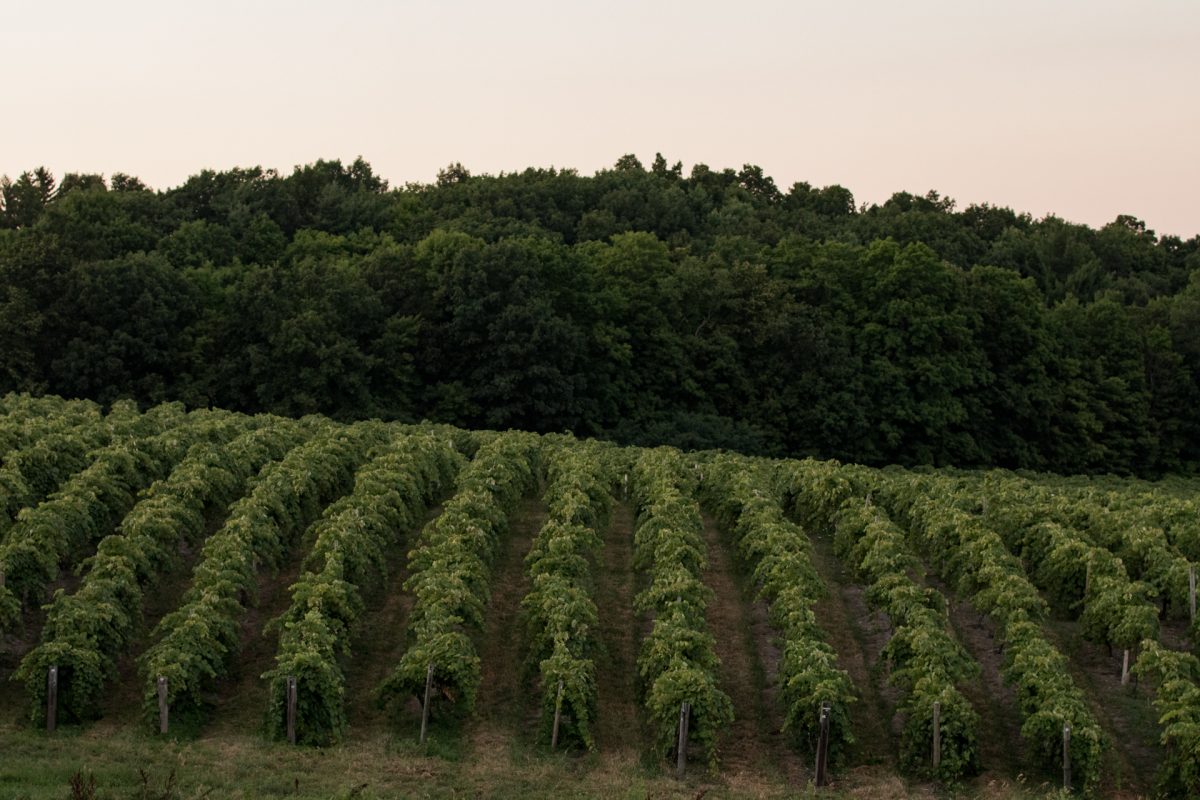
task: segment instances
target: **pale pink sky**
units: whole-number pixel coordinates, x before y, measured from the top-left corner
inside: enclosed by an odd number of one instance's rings
[[[796,180],[847,185],[859,201],[883,202],[893,191],[937,189],[960,203],[987,202],[1100,226],[1122,212],[1137,215],[1160,233],[1200,234],[1200,0],[1018,0],[878,0],[874,2],[626,2],[517,1],[503,2],[175,0],[87,2],[3,0],[0,16],[5,75],[0,92],[0,173],[13,175],[43,163],[54,171],[128,172],[161,189],[203,169],[261,164],[283,170],[320,158],[365,158],[393,184],[432,180],[439,168],[458,160],[478,174],[542,166],[573,167],[588,175],[628,152],[720,167],[758,163],[785,189]]]

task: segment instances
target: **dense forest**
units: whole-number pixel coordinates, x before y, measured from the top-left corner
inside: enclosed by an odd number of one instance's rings
[[[576,432],[630,443],[732,448],[763,455],[816,455],[873,464],[982,466],[1153,475],[1200,465],[1200,238],[1159,237],[1134,216],[1123,216],[1099,229],[982,204],[959,210],[949,197],[897,193],[881,205],[858,205],[846,188],[798,183],[783,191],[760,168],[684,170],[658,156],[648,168],[631,155],[591,177],[555,168],[476,177],[457,163],[440,172],[435,183],[391,188],[364,162],[319,161],[284,175],[259,168],[201,172],[175,188],[155,192],[132,176],[28,172],[0,184],[0,389],[152,404],[164,400],[291,415],[319,412],[338,418],[432,419],[462,426]]]

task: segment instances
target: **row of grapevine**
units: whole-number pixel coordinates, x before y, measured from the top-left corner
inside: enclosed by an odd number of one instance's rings
[[[9,417],[31,418],[59,413],[65,410],[75,409],[84,406],[97,406],[92,400],[69,399],[56,395],[37,395],[22,391],[10,391],[0,396],[0,418]]]
[[[999,475],[991,475],[982,481],[980,492],[985,521],[996,529],[1015,548],[1032,531],[1041,523],[1052,522],[1069,529],[1068,535],[1081,540],[1076,551],[1095,560],[1092,570],[1113,573],[1117,567],[1085,545],[1090,544],[1109,551],[1120,558],[1120,571],[1140,582],[1131,587],[1137,596],[1132,605],[1143,605],[1150,591],[1161,600],[1163,614],[1169,610],[1176,616],[1185,616],[1188,606],[1188,561],[1169,542],[1164,529],[1132,509],[1110,511],[1095,502],[1092,493],[1061,492],[1020,479],[1009,479]],[[1124,631],[1122,647],[1131,647],[1143,638],[1156,636],[1157,628],[1149,630],[1144,623],[1138,623]],[[1078,589],[1076,597],[1082,596],[1087,560],[1078,561],[1071,585]],[[1145,612],[1129,611],[1134,618]]]
[[[31,507],[42,501],[72,475],[84,469],[97,449],[131,436],[146,436],[163,432],[173,421],[170,417],[177,415],[181,409],[173,404],[159,409],[143,415],[132,402],[124,401],[115,405],[107,415],[102,415],[98,409],[86,408],[77,414],[63,413],[40,418],[36,433],[18,448],[8,452],[0,469],[0,543],[22,508]],[[28,420],[24,427],[28,430],[35,428],[35,420]]]
[[[828,591],[813,565],[811,541],[801,527],[785,518],[781,493],[769,466],[740,457],[723,455],[706,463],[703,468],[704,497],[734,541],[738,554],[750,570],[760,598],[768,604],[771,623],[780,636],[781,647],[778,680],[785,718],[783,727],[802,748],[815,753],[819,732],[819,710],[824,702],[830,704],[831,713],[829,760],[836,763],[854,742],[847,709],[856,699],[850,675],[836,666],[837,656],[816,619],[813,607]]]
[[[96,421],[103,417],[100,407],[91,401],[81,400],[65,400],[56,397],[34,398],[27,396],[9,395],[0,399],[0,458],[7,462],[13,452],[29,446],[48,433]]]
[[[1164,530],[1160,527],[1144,524],[1139,520],[1126,514],[1113,514],[1110,523],[1119,533],[1106,541],[1105,546],[1121,557],[1131,574],[1152,587],[1162,604],[1162,614],[1185,619],[1189,613],[1189,561],[1170,543]],[[1194,640],[1200,641],[1200,626],[1193,626],[1191,633]]]
[[[542,693],[542,733],[551,735],[555,714],[561,710],[560,739],[578,741],[590,750],[594,745],[590,724],[596,713],[596,691],[594,653],[597,645],[593,634],[598,624],[597,609],[592,597],[592,559],[603,544],[597,531],[607,520],[613,501],[611,492],[620,465],[615,447],[569,439],[549,445],[544,459],[547,481],[544,500],[549,516],[534,541],[526,560],[532,586],[522,603],[529,633],[530,660],[537,665]]]
[[[491,438],[480,446],[472,462],[459,472],[454,496],[445,504],[442,514],[423,530],[417,548],[408,555],[410,576],[403,587],[415,597],[408,625],[409,645],[396,668],[379,688],[379,700],[385,705],[424,695],[428,669],[432,669],[433,703],[438,709],[472,710],[481,675],[480,660],[468,632],[480,629],[489,593],[491,567],[515,504],[534,486],[540,447],[539,436],[510,431]]]
[[[1150,484],[1134,481],[1124,481],[1119,485],[1112,486],[1060,487],[1065,481],[1060,478],[1045,482],[1060,489],[1073,505],[1096,510],[1088,521],[1110,522],[1100,526],[1110,536],[1118,530],[1120,525],[1135,525],[1162,530],[1164,542],[1175,551],[1193,562],[1200,561],[1200,505],[1197,501],[1195,485],[1180,483],[1173,491],[1163,484]]]
[[[178,562],[181,541],[196,546],[203,535],[208,511],[224,508],[243,492],[249,479],[267,463],[277,460],[307,437],[304,425],[285,420],[246,418],[246,425],[255,427],[226,444],[208,442],[196,444],[168,477],[154,484],[122,522],[118,531],[100,541],[96,555],[84,563],[88,571],[75,594],[56,593],[48,609],[40,644],[26,655],[15,677],[26,682],[33,721],[40,723],[45,712],[46,669],[53,664],[58,667],[58,712],[67,721],[94,718],[105,686],[115,675],[115,660],[139,629],[144,593]]]
[[[132,506],[138,490],[167,475],[172,467],[185,456],[190,446],[200,441],[227,441],[242,423],[240,416],[224,412],[194,411],[161,433],[114,442],[93,454],[90,466],[75,475],[44,502],[21,514],[0,548],[0,569],[6,577],[6,584],[0,587],[0,630],[14,626],[30,595],[40,597],[46,586],[56,578],[60,564],[71,562],[91,545],[109,533]]]
[[[1200,701],[1200,667],[1192,655],[1173,652],[1157,643],[1159,610],[1151,600],[1159,586],[1177,611],[1186,605],[1187,562],[1166,537],[1166,525],[1174,523],[1176,531],[1189,530],[1194,523],[1179,518],[1189,502],[1155,493],[1077,491],[1062,493],[1022,482],[1005,492],[1001,482],[991,476],[986,482],[992,491],[985,498],[990,515],[1009,522],[1021,551],[1044,588],[1066,605],[1081,606],[1080,622],[1084,638],[1125,649],[1143,648],[1134,671],[1158,685],[1155,703],[1163,728],[1161,740],[1167,754],[1157,774],[1161,797],[1192,796],[1200,789]],[[1159,585],[1130,581],[1124,559],[1131,558],[1136,569]],[[1027,522],[1046,518],[1075,521],[1087,534],[1049,522]],[[1095,539],[1126,558],[1091,544]],[[1025,521],[1024,528],[1012,520]]]
[[[889,616],[893,632],[882,654],[890,666],[890,681],[899,687],[903,697],[899,706],[905,717],[900,746],[902,766],[911,771],[932,774],[949,781],[979,771],[978,736],[979,718],[960,688],[979,674],[979,666],[952,634],[945,599],[939,591],[920,585],[912,576],[922,574],[923,566],[912,550],[903,531],[891,519],[886,510],[872,502],[862,471],[828,462],[790,462],[784,469],[786,487],[797,514],[815,529],[833,533],[835,552],[866,585],[866,600]],[[934,768],[931,757],[935,703],[939,712],[939,764]]]
[[[945,579],[956,585],[959,592],[970,597],[977,608],[994,620],[1005,649],[1004,679],[1015,687],[1024,720],[1021,731],[1034,759],[1049,770],[1061,765],[1063,726],[1070,726],[1070,759],[1077,784],[1092,793],[1098,785],[1107,739],[1088,706],[1085,696],[1070,676],[1066,657],[1048,641],[1040,625],[1047,613],[1047,605],[1028,579],[1020,562],[1009,551],[1001,537],[977,517],[956,506],[937,479],[918,476],[876,478],[893,511]]]
[[[1030,577],[1062,608],[1078,616],[1084,638],[1111,648],[1132,649],[1144,639],[1156,639],[1159,631],[1159,611],[1153,601],[1156,590],[1151,584],[1131,580],[1123,560],[1076,528],[1045,520],[1052,515],[1045,511],[1044,498],[1039,492],[1017,493],[1001,490],[985,494],[986,511],[982,517],[1004,540],[1010,550],[1030,566]],[[945,487],[948,496],[955,496],[952,487]],[[956,493],[968,499],[970,494]]]
[[[1136,514],[1142,523],[1163,529],[1169,545],[1192,562],[1200,562],[1200,503],[1194,490],[1186,497],[1174,496],[1164,491],[1108,493],[1106,506],[1110,511]]]
[[[182,605],[162,619],[151,637],[158,639],[140,658],[147,685],[145,708],[149,718],[157,717],[157,677],[166,677],[172,718],[197,721],[203,713],[205,691],[227,671],[239,645],[239,621],[246,598],[253,596],[261,566],[278,567],[307,525],[318,516],[327,503],[346,492],[369,449],[387,440],[390,430],[380,423],[359,423],[348,427],[321,421],[311,439],[262,471],[250,493],[232,505],[224,526],[206,540]]]
[[[1096,524],[1095,531],[1101,538],[1100,543],[1121,557],[1131,574],[1153,587],[1162,604],[1162,614],[1185,619],[1189,613],[1189,573],[1193,565],[1169,537],[1166,530],[1154,519],[1157,515],[1148,509],[1127,508],[1103,509],[1096,514],[1105,524]],[[1191,633],[1194,640],[1200,642],[1200,626],[1193,625]]]
[[[23,392],[10,392],[0,396],[0,424],[14,421],[18,422],[63,413],[71,413],[84,408],[99,408],[90,400],[72,400],[53,395],[37,396]]]
[[[904,535],[881,508],[860,497],[849,497],[834,516],[836,554],[865,581],[868,602],[889,616],[893,632],[883,652],[890,669],[890,681],[904,693],[900,708],[906,718],[901,738],[901,765],[908,770],[934,773],[941,779],[954,780],[979,771],[978,732],[979,716],[959,688],[978,676],[980,669],[950,631],[946,601],[939,591],[919,585],[909,574],[921,574],[921,565],[910,549]],[[935,702],[940,710],[940,764],[933,769],[930,759]]]
[[[688,732],[704,753],[712,769],[717,768],[717,734],[734,720],[731,700],[717,685],[718,662],[713,636],[708,632],[704,613],[712,594],[701,578],[707,561],[700,508],[694,497],[695,478],[679,452],[668,447],[642,451],[633,469],[633,497],[637,511],[634,546],[634,565],[649,572],[649,586],[635,598],[635,610],[653,613],[653,626],[641,646],[637,662],[641,691],[650,722],[656,754],[665,757],[676,744],[676,729],[682,703],[687,702],[692,712]]]
[[[345,678],[338,657],[349,654],[349,641],[353,626],[364,609],[362,590],[385,579],[385,550],[418,525],[428,505],[448,487],[462,467],[462,458],[447,438],[421,433],[401,437],[380,450],[356,475],[353,491],[328,507],[306,536],[314,541],[299,580],[291,587],[292,601],[286,612],[271,624],[281,629],[275,668],[262,676],[270,682],[268,731],[281,739],[287,731],[287,678],[296,677],[297,693],[295,728],[297,742],[324,746],[338,741],[345,732]]]
[[[1192,798],[1200,796],[1200,661],[1194,655],[1171,651],[1148,639],[1142,646],[1142,651],[1134,671],[1156,686],[1154,705],[1162,726],[1161,742],[1165,751],[1165,757],[1159,768],[1157,782],[1158,796],[1173,798]]]

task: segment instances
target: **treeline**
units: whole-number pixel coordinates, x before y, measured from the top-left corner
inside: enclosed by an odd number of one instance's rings
[[[476,177],[456,163],[430,184],[391,188],[364,162],[319,161],[286,175],[258,168],[199,173],[177,188],[153,192],[132,176],[52,175],[40,169],[0,183],[0,389],[151,403],[167,400],[289,415],[320,412],[339,418],[431,419],[463,426],[573,432],[644,444],[734,448],[757,454],[816,455],[873,464],[988,466],[1151,475],[1200,464],[1200,240],[1157,235],[1127,215],[1099,229],[985,205],[958,210],[947,197],[898,193],[884,204],[858,207],[847,189],[798,183],[784,192],[756,166],[722,171],[626,157],[592,177],[552,169]]]

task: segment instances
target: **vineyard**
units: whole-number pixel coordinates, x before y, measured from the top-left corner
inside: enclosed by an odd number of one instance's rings
[[[1196,567],[1200,562],[1200,482],[941,470],[878,470],[829,462],[624,447],[562,435],[460,430],[446,426],[244,415],[168,404],[150,409],[9,394],[0,404],[0,797],[127,796],[644,796],[781,797],[812,792],[831,797],[1126,797],[1200,797],[1200,626],[1196,612]]]

